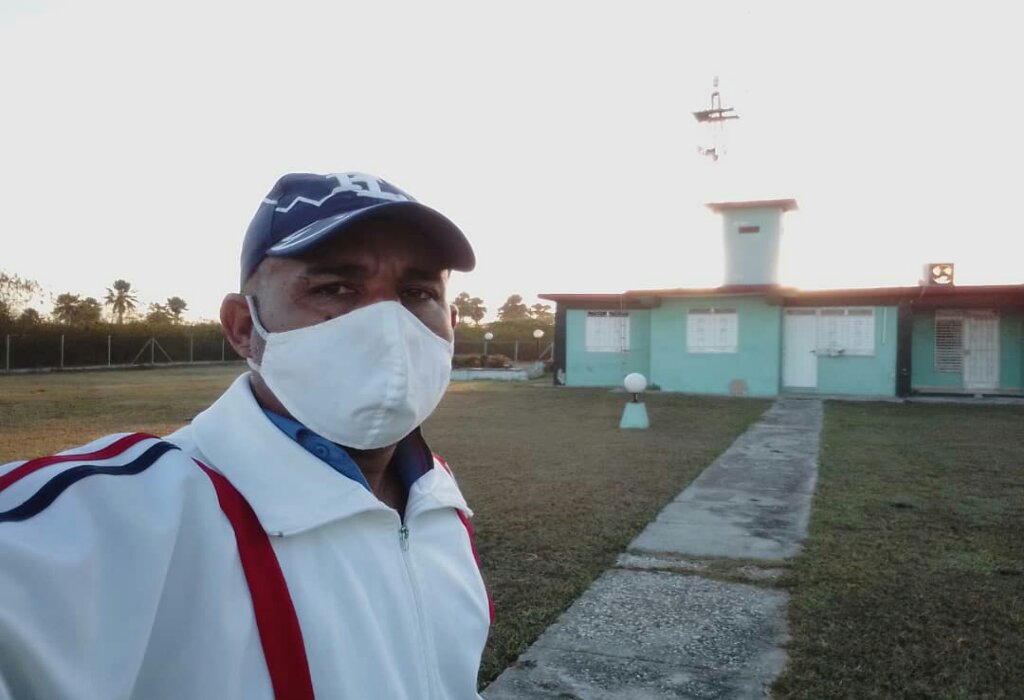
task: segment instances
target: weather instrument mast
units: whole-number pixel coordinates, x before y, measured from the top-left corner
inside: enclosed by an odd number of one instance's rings
[[[713,91],[711,95],[711,105],[709,109],[693,112],[693,115],[699,124],[707,124],[710,130],[711,146],[698,146],[698,154],[710,157],[715,163],[725,153],[725,125],[727,121],[739,119],[739,115],[735,113],[735,109],[731,107],[722,108],[721,97],[718,87],[719,80],[716,75],[713,84]]]

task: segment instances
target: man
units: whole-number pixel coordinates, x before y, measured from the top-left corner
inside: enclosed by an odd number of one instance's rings
[[[476,698],[476,675],[489,624],[488,599],[475,557],[466,504],[446,464],[431,454],[418,429],[444,394],[450,371],[455,313],[445,300],[449,270],[472,270],[474,253],[455,224],[381,179],[352,173],[327,175],[293,174],[282,177],[259,208],[245,236],[241,259],[241,294],[227,294],[220,315],[229,342],[252,367],[192,423],[165,439],[136,434],[109,436],[57,456],[0,466],[0,698],[168,698],[256,700],[262,698]]]

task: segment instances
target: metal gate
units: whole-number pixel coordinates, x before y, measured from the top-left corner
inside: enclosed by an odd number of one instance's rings
[[[998,387],[999,377],[999,317],[994,311],[964,311],[963,326],[963,374],[964,388],[969,390],[994,389]]]

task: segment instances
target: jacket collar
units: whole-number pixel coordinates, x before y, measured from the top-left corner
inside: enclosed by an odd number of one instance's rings
[[[253,396],[248,372],[239,377],[217,401],[192,420],[198,450],[211,462],[210,466],[225,476],[242,494],[253,509],[264,529],[271,535],[288,536],[361,513],[374,510],[394,512],[360,484],[342,476],[282,432],[269,420]],[[435,462],[431,468],[411,486],[406,510],[407,519],[427,510],[450,507],[469,513],[464,499],[450,474]]]

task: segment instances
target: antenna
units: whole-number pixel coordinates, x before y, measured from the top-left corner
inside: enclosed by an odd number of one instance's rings
[[[693,112],[694,117],[699,124],[709,124],[711,132],[712,146],[698,146],[698,154],[710,157],[715,163],[725,154],[724,137],[724,130],[725,122],[732,120],[739,120],[739,116],[732,107],[722,107],[718,76],[715,76],[713,83],[713,90],[711,94],[709,109]]]

